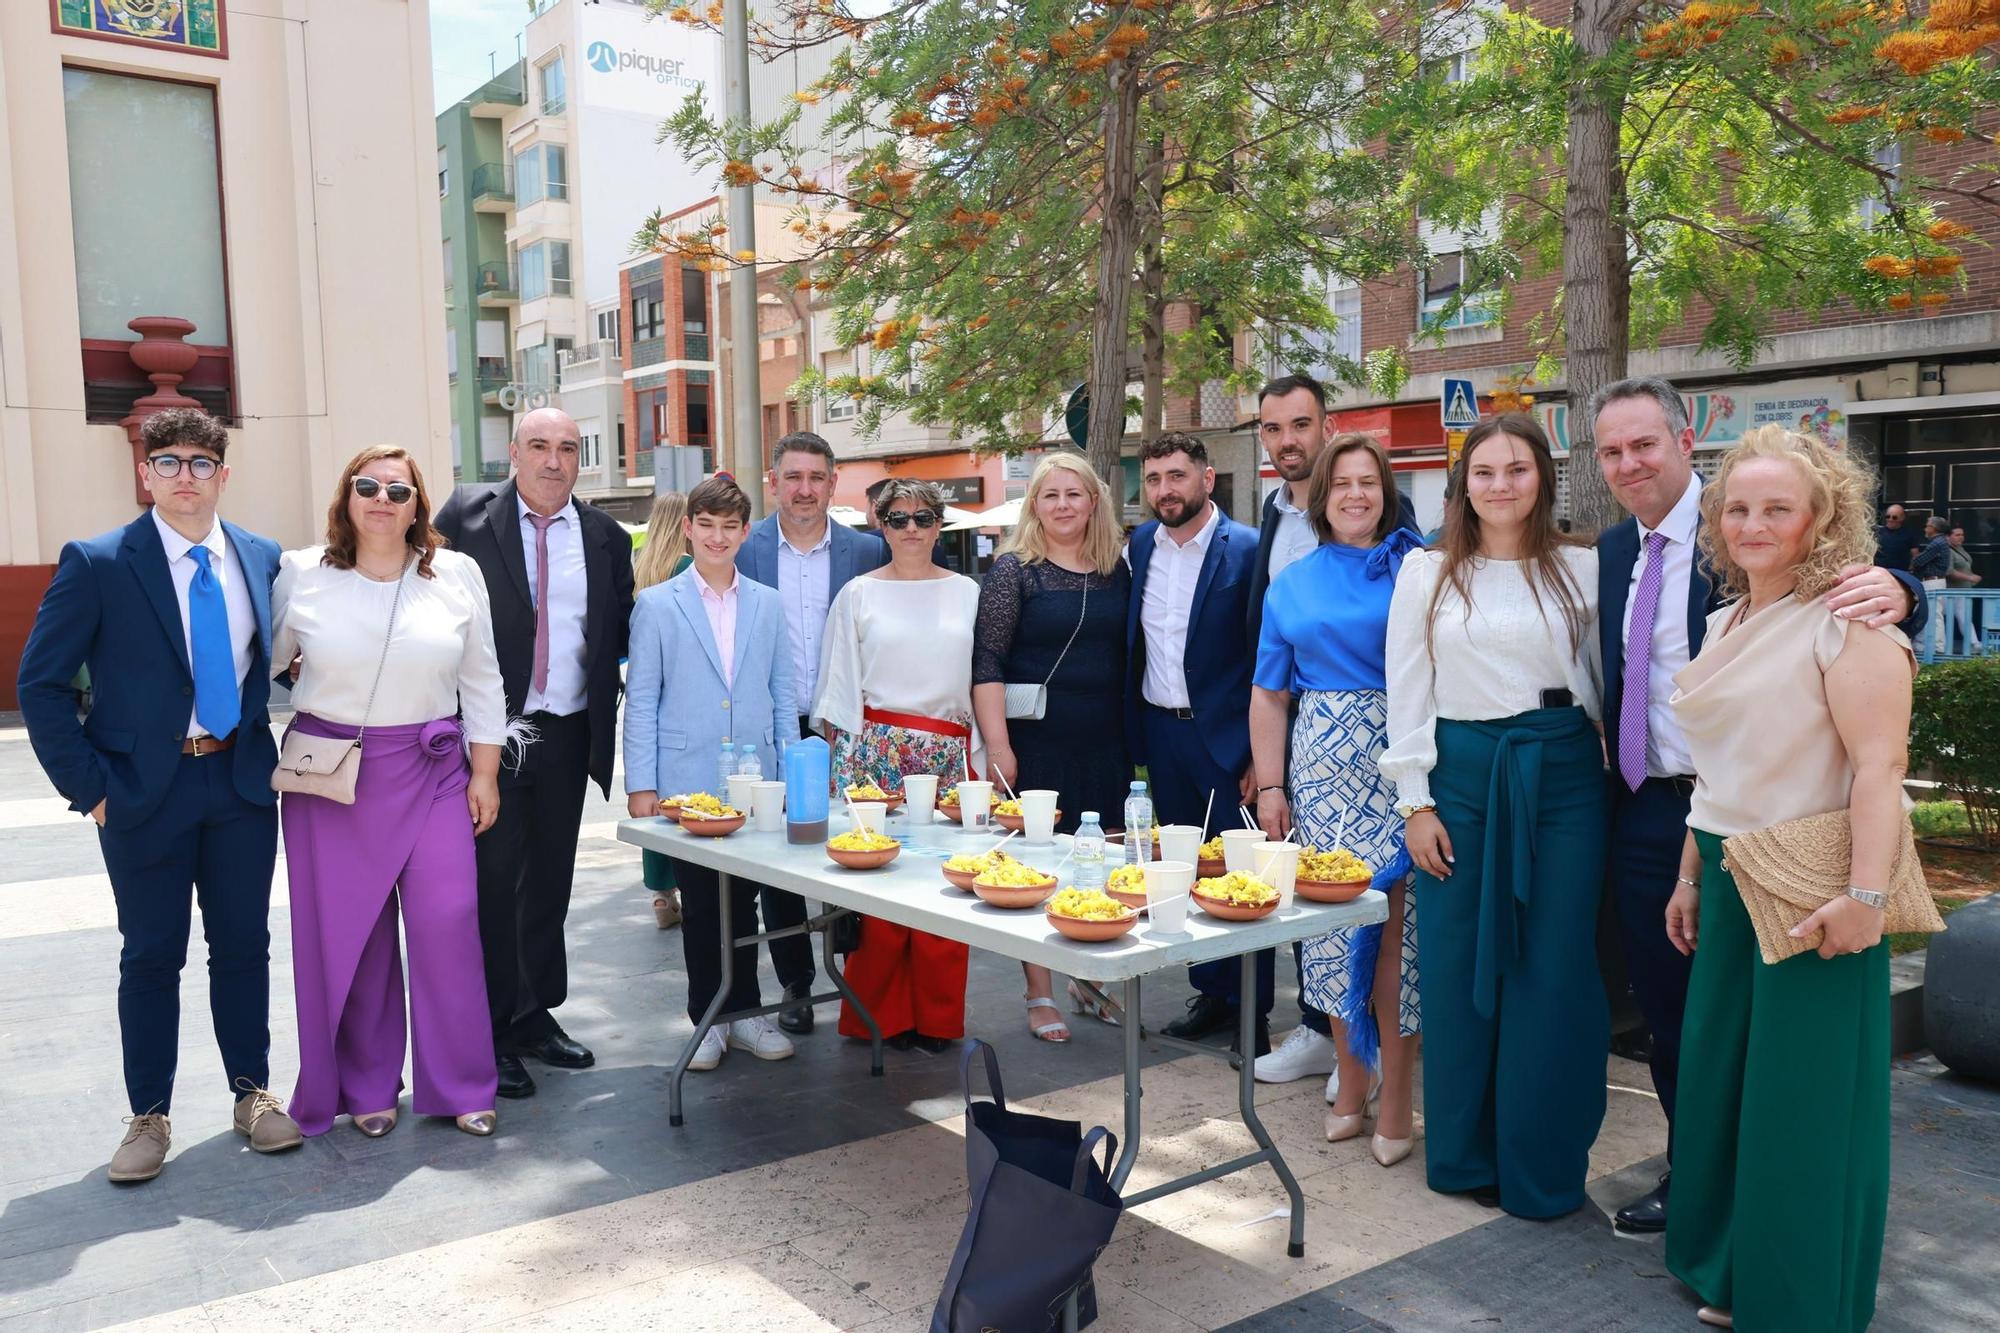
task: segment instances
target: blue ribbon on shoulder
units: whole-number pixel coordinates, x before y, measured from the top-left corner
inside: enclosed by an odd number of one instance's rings
[[[1372,1073],[1379,1069],[1381,1016],[1372,1010],[1374,975],[1383,941],[1384,924],[1356,928],[1349,955],[1344,989],[1338,998],[1333,1016],[1341,1020],[1350,1052]],[[1384,893],[1413,874],[1413,862],[1401,838],[1397,837],[1394,856],[1372,879],[1370,888]],[[1388,1021],[1400,1023],[1400,1002]],[[1406,900],[1405,911],[1414,910]],[[1400,952],[1400,939],[1395,945]]]
[[[1369,579],[1395,578],[1403,561],[1411,551],[1421,549],[1424,544],[1420,536],[1406,528],[1398,527],[1368,553],[1365,563],[1365,573]]]

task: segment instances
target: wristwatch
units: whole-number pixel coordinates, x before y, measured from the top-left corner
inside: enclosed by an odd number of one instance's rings
[[[1873,891],[1856,886],[1850,885],[1847,890],[1847,895],[1867,906],[1879,910],[1885,908],[1887,896],[1884,892]]]
[[[1434,804],[1428,802],[1414,803],[1398,802],[1395,807],[1399,816],[1407,820],[1417,813],[1431,812],[1435,810]]]

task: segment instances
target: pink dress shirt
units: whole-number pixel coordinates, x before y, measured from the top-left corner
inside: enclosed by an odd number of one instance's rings
[[[734,644],[740,577],[733,569],[731,583],[725,592],[717,593],[698,571],[691,568],[687,573],[696,580],[701,602],[708,619],[716,644],[725,687],[733,687]]]

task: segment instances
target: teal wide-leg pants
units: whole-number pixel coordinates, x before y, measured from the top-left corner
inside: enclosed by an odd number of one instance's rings
[[[1531,1219],[1567,1215],[1584,1204],[1588,1156],[1606,1110],[1607,1005],[1596,963],[1595,939],[1605,856],[1606,797],[1599,737],[1581,708],[1541,709],[1491,723],[1439,720],[1431,790],[1455,853],[1453,873],[1442,881],[1418,870],[1414,893],[1424,994],[1424,1105],[1428,1183],[1436,1191],[1457,1193],[1493,1186],[1506,1212]]]

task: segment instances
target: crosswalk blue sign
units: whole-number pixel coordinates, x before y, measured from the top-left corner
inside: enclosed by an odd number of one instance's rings
[[[1480,416],[1477,397],[1472,381],[1465,379],[1445,379],[1441,396],[1442,425],[1448,430],[1467,430],[1477,424]]]

